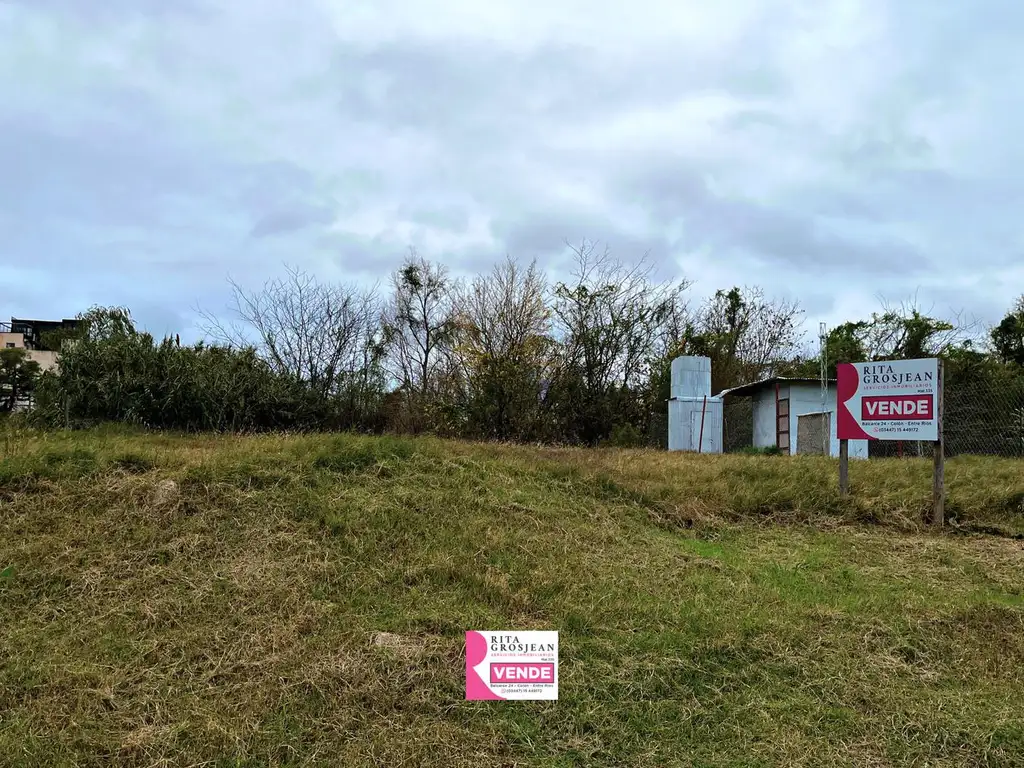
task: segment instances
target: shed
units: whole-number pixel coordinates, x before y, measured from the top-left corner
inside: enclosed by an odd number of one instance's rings
[[[837,396],[835,379],[828,380],[823,404],[822,380],[815,378],[772,377],[764,380],[728,389],[719,394],[718,398],[750,397],[753,402],[753,425],[752,446],[761,448],[776,447],[790,454],[824,454],[827,434],[828,456],[839,456],[839,443],[836,433]],[[849,440],[849,457],[868,458],[868,440]]]

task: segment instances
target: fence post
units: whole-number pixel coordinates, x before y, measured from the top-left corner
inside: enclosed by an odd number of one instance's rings
[[[839,480],[840,494],[844,496],[848,495],[849,491],[848,473],[849,459],[849,447],[847,439],[840,439],[839,444]]]
[[[945,494],[944,471],[944,428],[943,424],[944,408],[944,382],[943,360],[939,359],[937,365],[936,400],[935,406],[936,410],[937,439],[933,444],[933,499],[932,520],[933,524],[940,527],[944,525],[944,510]]]

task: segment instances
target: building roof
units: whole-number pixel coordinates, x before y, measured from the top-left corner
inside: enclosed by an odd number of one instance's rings
[[[70,326],[77,325],[79,319],[70,319],[66,318],[59,320],[44,320],[22,319],[11,317],[11,324],[20,324],[36,326]]]
[[[763,389],[772,387],[776,384],[788,384],[801,383],[812,384],[820,386],[822,380],[817,377],[773,377],[762,380],[742,385],[724,390],[716,396],[721,397],[728,395],[733,396],[750,396]],[[828,383],[833,384],[837,381],[833,378],[828,378]]]

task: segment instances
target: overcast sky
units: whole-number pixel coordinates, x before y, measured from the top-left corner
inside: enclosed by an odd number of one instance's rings
[[[291,262],[329,279],[383,281],[411,246],[461,272],[477,272],[507,254],[558,270],[566,241],[598,240],[626,260],[650,252],[662,275],[693,278],[697,295],[735,284],[759,284],[769,293],[801,300],[811,327],[871,314],[879,293],[895,301],[916,293],[921,304],[939,315],[961,309],[995,321],[1024,289],[1021,227],[1024,132],[1024,5],[1008,0],[629,0],[372,0],[0,0],[0,316],[71,317],[92,304],[127,305],[150,331],[195,338],[195,305],[219,312],[225,305],[227,275],[256,286]]]

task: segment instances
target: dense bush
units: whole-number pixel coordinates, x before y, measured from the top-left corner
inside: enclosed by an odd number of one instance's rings
[[[149,334],[136,332],[129,321],[115,328],[100,327],[98,313],[86,317],[80,335],[63,346],[58,371],[43,374],[36,389],[34,419],[49,425],[85,426],[110,421],[189,431],[248,431],[286,429],[352,428],[354,417],[345,411],[353,405],[347,391],[331,399],[316,396],[302,381],[273,369],[251,348],[234,348],[203,345],[181,346],[169,338],[158,343]]]

